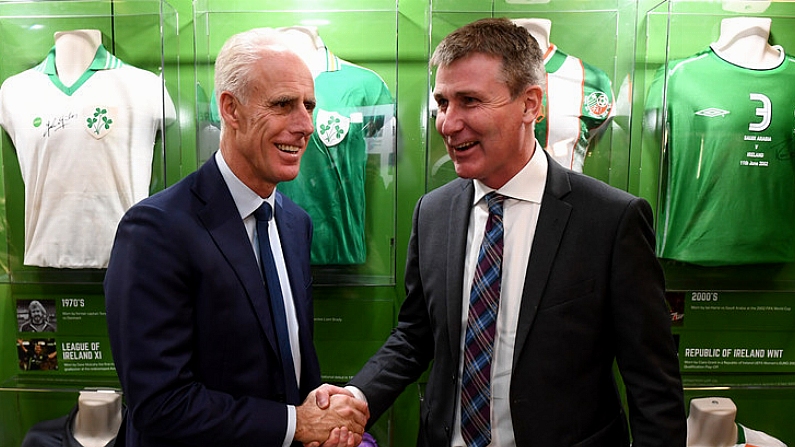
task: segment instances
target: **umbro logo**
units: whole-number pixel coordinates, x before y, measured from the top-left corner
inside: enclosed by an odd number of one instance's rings
[[[726,110],[711,107],[710,108],[704,109],[696,112],[695,114],[698,115],[708,117],[720,117],[728,115],[731,112]]]

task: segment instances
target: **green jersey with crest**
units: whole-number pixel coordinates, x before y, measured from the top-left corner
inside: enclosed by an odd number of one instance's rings
[[[278,184],[278,189],[307,211],[313,219],[314,229],[311,255],[312,263],[318,265],[347,265],[364,263],[366,258],[365,217],[365,185],[367,162],[367,139],[379,131],[382,126],[392,126],[391,118],[394,114],[394,101],[384,81],[375,72],[338,58],[326,48],[320,48],[326,68],[315,77],[315,91],[317,103],[314,113],[315,128],[301,162],[300,171],[296,179]]]

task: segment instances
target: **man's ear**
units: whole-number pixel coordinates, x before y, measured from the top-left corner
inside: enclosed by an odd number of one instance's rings
[[[224,91],[220,94],[218,102],[219,106],[219,111],[222,121],[229,127],[237,129],[239,126],[239,103],[235,96],[230,92]]]
[[[524,103],[524,109],[523,120],[527,123],[535,123],[536,119],[541,113],[543,105],[543,89],[537,85],[532,85],[527,87],[523,93]]]

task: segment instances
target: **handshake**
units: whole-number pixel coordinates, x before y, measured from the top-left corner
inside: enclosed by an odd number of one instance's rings
[[[368,407],[366,402],[355,397],[350,391],[343,388],[327,384],[323,384],[308,395],[302,405],[296,407],[296,427],[294,440],[302,443],[306,447],[351,447],[358,446],[362,441],[365,427],[370,415]]]

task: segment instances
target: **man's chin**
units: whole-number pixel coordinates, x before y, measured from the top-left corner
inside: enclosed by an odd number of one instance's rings
[[[477,177],[475,173],[472,169],[465,165],[454,163],[455,172],[459,178],[470,179]]]

